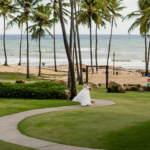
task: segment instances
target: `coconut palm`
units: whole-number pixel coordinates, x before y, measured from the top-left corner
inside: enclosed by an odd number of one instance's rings
[[[65,47],[68,60],[69,64],[69,68],[71,76],[71,95],[70,99],[72,100],[76,95],[76,86],[75,79],[74,66],[71,55],[70,50],[68,43],[66,32],[63,18],[62,9],[62,5],[61,0],[59,0],[59,11],[60,19],[62,30],[64,42]]]
[[[109,59],[111,44],[112,37],[113,27],[114,23],[117,27],[116,19],[120,18],[124,18],[123,17],[119,12],[126,8],[127,7],[121,6],[123,1],[124,0],[106,0],[109,4],[107,7],[108,9],[111,13],[111,32],[110,37],[108,50],[107,61],[107,65],[108,67],[109,65]],[[108,81],[108,68],[107,66],[106,74],[106,87],[107,89]]]
[[[4,22],[4,28],[3,43],[4,49],[5,61],[4,65],[8,66],[7,61],[6,45],[5,42],[5,35],[6,23],[6,19],[11,18],[15,18],[10,14],[17,12],[18,12],[18,8],[16,8],[17,4],[12,4],[12,1],[10,0],[1,0],[0,3],[0,17],[3,16]]]
[[[53,37],[49,30],[48,29],[52,28],[53,24],[55,21],[54,19],[50,19],[50,15],[52,14],[52,10],[48,6],[46,7],[42,5],[38,5],[36,9],[36,11],[33,11],[32,22],[35,24],[33,25],[28,27],[29,29],[29,33],[32,33],[32,39],[36,39],[37,40],[38,38],[39,42],[39,71],[38,76],[41,76],[41,37],[44,37],[46,33],[46,32],[52,37]]]
[[[92,19],[95,22],[97,22],[99,16],[98,12],[98,8],[97,8],[99,1],[95,0],[82,0],[80,4],[80,6],[81,10],[79,11],[78,12],[78,17],[79,23],[80,23],[84,25],[88,25],[88,26],[90,29],[90,49],[91,65],[92,73],[94,73],[93,66],[92,48],[92,29],[91,31],[92,25]],[[100,0],[101,2],[104,0]]]
[[[52,5],[53,13],[54,20],[55,19],[59,20],[60,19],[59,14],[59,1],[57,0],[51,0],[50,6],[51,5]],[[62,9],[63,17],[66,24],[67,22],[67,18],[66,20],[65,16],[69,17],[70,12],[65,8],[70,6],[70,4],[65,2],[63,1],[65,0],[62,0]],[[56,56],[56,52],[55,39],[55,23],[54,21],[53,30],[53,35],[54,39],[53,37],[54,43],[54,60],[55,72],[57,72]]]
[[[28,22],[30,19],[30,14],[34,7],[36,7],[38,3],[42,1],[43,0],[14,0],[20,7],[20,8],[22,11],[23,12],[21,17],[20,19],[20,23],[24,23],[25,21],[26,25],[26,29],[27,35],[26,34],[27,38],[27,74],[26,78],[30,78],[29,71],[29,44],[28,29]]]
[[[70,29],[70,37],[69,46],[71,58],[72,56],[72,39],[74,26],[74,22],[73,11],[73,0],[70,0],[70,4],[71,8],[70,6],[71,10],[71,16]],[[68,88],[71,88],[71,78],[70,69],[69,68],[71,67],[68,67]],[[73,63],[73,65],[74,65],[74,64]]]
[[[126,19],[128,19],[136,17],[136,19],[129,29],[128,31],[129,33],[137,27],[139,26],[140,28],[140,34],[145,37],[145,67],[146,73],[145,75],[149,74],[148,73],[148,61],[149,63],[148,59],[149,61],[148,57],[149,57],[147,54],[147,33],[149,32],[150,26],[150,15],[149,11],[150,7],[150,3],[149,0],[138,0],[138,6],[139,10],[133,12],[127,15],[123,20]]]

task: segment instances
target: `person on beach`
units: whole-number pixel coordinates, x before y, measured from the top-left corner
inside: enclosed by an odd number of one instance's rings
[[[92,89],[88,86],[88,84],[85,80],[83,87],[83,88],[75,98],[74,96],[74,99],[72,101],[80,102],[81,104],[81,106],[87,106],[92,105],[90,96],[90,92],[88,92]]]

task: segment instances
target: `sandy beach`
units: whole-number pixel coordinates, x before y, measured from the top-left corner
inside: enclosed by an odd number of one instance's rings
[[[116,82],[120,84],[128,84],[126,83],[133,84],[141,84],[145,86],[146,86],[147,82],[147,77],[143,77],[140,73],[144,70],[132,69],[125,69],[120,67],[116,67],[115,70],[115,75],[113,75],[113,72],[112,67],[110,67],[109,72],[109,82],[112,81]],[[67,75],[68,65],[61,65],[57,67],[58,71],[59,72],[55,72],[53,69],[55,68],[52,66],[46,66],[41,69],[42,76],[51,76],[47,79],[53,79],[55,75],[55,79],[59,79],[67,81]],[[91,70],[89,67],[89,82],[95,83],[96,84],[100,83],[105,84],[106,80],[105,70],[104,68],[100,69],[99,70],[96,74],[96,70],[92,76],[91,71]],[[6,66],[0,65],[0,72],[11,72],[22,73],[26,74],[26,66],[13,66],[15,65]],[[34,74],[36,77],[38,73],[38,67],[30,67],[30,74]],[[86,77],[86,73],[84,72],[83,72],[83,78],[85,81]],[[116,72],[118,72],[118,75],[116,75]],[[83,66],[84,67],[85,67],[84,63]],[[59,76],[63,75],[62,76],[62,77]],[[64,72],[65,71],[67,72]],[[77,76],[77,73],[76,74]]]

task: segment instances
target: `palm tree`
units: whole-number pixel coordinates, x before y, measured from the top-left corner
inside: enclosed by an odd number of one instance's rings
[[[52,27],[55,20],[53,19],[49,20],[51,13],[51,9],[48,7],[46,7],[42,5],[38,5],[35,12],[34,10],[33,13],[32,20],[35,24],[34,25],[27,27],[29,28],[29,32],[32,33],[32,39],[39,39],[39,71],[38,76],[41,76],[41,37],[44,37],[46,32],[53,37],[49,30],[47,29]]]
[[[75,80],[74,67],[73,62],[71,56],[70,49],[68,43],[66,32],[63,18],[62,9],[62,5],[61,0],[59,0],[59,12],[61,25],[63,34],[64,43],[65,47],[68,60],[69,64],[69,66],[71,77],[71,95],[70,99],[72,100],[76,95],[76,85]]]
[[[127,15],[123,20],[125,19],[129,19],[135,17],[136,17],[136,20],[135,21],[131,26],[128,31],[129,33],[137,27],[140,26],[140,34],[145,37],[145,68],[146,72],[145,75],[149,74],[148,73],[148,61],[149,63],[148,58],[149,56],[147,54],[147,33],[149,32],[150,26],[150,15],[149,11],[150,3],[148,0],[138,0],[138,4],[139,10],[133,12]]]
[[[59,4],[58,6],[59,2],[58,0],[51,0],[50,6],[52,3],[53,15],[54,19],[60,20],[58,19],[60,19],[59,14]],[[70,6],[70,4],[65,2],[63,1],[65,0],[62,0],[62,9],[63,17],[66,24],[67,22],[67,18],[66,20],[65,16],[69,17],[69,13],[71,13],[65,8]],[[56,57],[56,53],[55,38],[55,23],[54,21],[53,30],[53,34],[54,40],[53,38],[54,42],[54,60],[55,72],[57,72]]]
[[[127,7],[121,6],[123,1],[124,0],[107,0],[108,4],[109,2],[108,9],[111,13],[111,31],[108,50],[107,60],[107,64],[106,77],[106,87],[107,89],[108,81],[108,71],[109,61],[108,63],[109,59],[110,51],[112,36],[112,34],[114,22],[117,27],[116,19],[124,17],[118,12],[123,11],[124,7],[125,8]]]
[[[70,30],[70,37],[69,46],[71,58],[72,58],[72,36],[74,35],[72,35],[74,27],[74,21],[73,17],[74,19],[73,14],[73,0],[70,0],[70,4],[71,8],[70,6],[71,10],[71,17]],[[71,88],[71,78],[70,69],[68,69],[68,88]],[[70,68],[69,66],[68,68]],[[74,64],[73,63],[73,65],[74,65]]]
[[[80,6],[81,10],[79,11],[78,12],[78,17],[79,23],[82,23],[84,25],[88,25],[88,26],[90,29],[90,49],[91,65],[92,73],[94,73],[93,66],[92,50],[92,29],[91,31],[92,25],[92,19],[95,23],[98,19],[98,11],[97,7],[98,5],[98,1],[96,0],[82,0]]]
[[[3,43],[4,49],[5,61],[4,65],[8,66],[7,61],[6,45],[5,42],[5,35],[6,23],[6,19],[11,18],[15,18],[10,14],[17,12],[18,12],[18,8],[16,8],[17,5],[16,4],[12,4],[12,1],[10,0],[1,0],[0,3],[0,17],[3,16],[4,22],[4,28]]]
[[[17,3],[21,8],[23,12],[21,17],[20,20],[21,23],[26,22],[26,28],[27,36],[26,34],[27,38],[27,74],[26,78],[30,78],[29,71],[29,45],[28,30],[28,22],[30,19],[30,14],[33,9],[38,3],[42,1],[43,0],[15,0],[16,3],[17,1]]]

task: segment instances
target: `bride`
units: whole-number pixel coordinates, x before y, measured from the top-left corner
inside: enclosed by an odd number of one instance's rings
[[[89,90],[91,90],[91,88],[89,88],[88,84],[85,80],[84,84],[85,83],[83,87],[83,88],[75,98],[74,96],[74,99],[72,101],[80,102],[81,104],[81,106],[87,106],[92,105],[91,102],[91,100]]]

